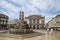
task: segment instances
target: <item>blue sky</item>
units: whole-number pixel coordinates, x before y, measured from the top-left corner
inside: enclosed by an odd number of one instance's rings
[[[18,19],[19,19],[19,12],[23,10],[25,14],[25,16],[34,15],[40,15],[45,16],[46,24],[50,19],[51,21],[51,18],[56,16],[56,15],[60,14],[60,0],[0,0],[0,13],[4,14],[9,16],[9,20]]]

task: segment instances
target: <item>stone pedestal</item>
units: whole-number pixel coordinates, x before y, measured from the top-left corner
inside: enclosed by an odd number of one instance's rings
[[[20,21],[19,26],[19,28],[17,29],[11,29],[10,32],[11,33],[22,34],[20,33],[24,34],[27,33],[25,34],[30,33],[34,32],[32,31],[34,30],[30,29],[26,21]]]

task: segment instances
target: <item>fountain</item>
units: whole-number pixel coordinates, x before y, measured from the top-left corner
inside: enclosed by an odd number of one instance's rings
[[[24,12],[22,10],[20,13],[20,17],[19,20],[20,18],[18,29],[10,29],[10,33],[19,33],[20,35],[20,33],[24,34],[25,33],[32,33],[33,31],[34,30],[30,29],[27,23],[24,19]]]

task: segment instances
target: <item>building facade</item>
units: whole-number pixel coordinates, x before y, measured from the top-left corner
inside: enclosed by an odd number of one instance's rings
[[[50,20],[47,24],[47,28],[53,28],[55,30],[60,30],[60,15],[55,16],[57,17],[52,18],[52,20]]]
[[[20,29],[24,29],[25,27],[26,20],[25,22],[24,19],[24,12],[22,11],[20,11],[19,20],[17,19],[11,20],[8,22],[9,26],[8,25],[9,28]]]
[[[8,28],[18,28],[19,22],[17,19],[12,20],[8,21]]]
[[[14,20],[16,21],[11,20],[13,21],[9,21],[11,27],[16,28],[26,29],[25,28],[38,29],[46,27],[45,26],[45,17],[44,17],[40,15],[31,15],[27,17],[24,17],[24,13],[25,12],[21,11],[20,10],[19,21]],[[27,27],[27,26],[28,26],[29,27]]]
[[[7,15],[1,14],[0,15],[0,30],[2,30],[7,29],[8,23],[8,19],[9,19]]]
[[[44,28],[45,24],[45,17],[43,17],[40,15],[31,15],[25,18],[26,19],[28,24],[31,29],[37,29]]]

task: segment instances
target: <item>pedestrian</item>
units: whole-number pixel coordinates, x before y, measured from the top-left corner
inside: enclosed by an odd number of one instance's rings
[[[47,29],[47,35],[49,35],[49,29]]]

